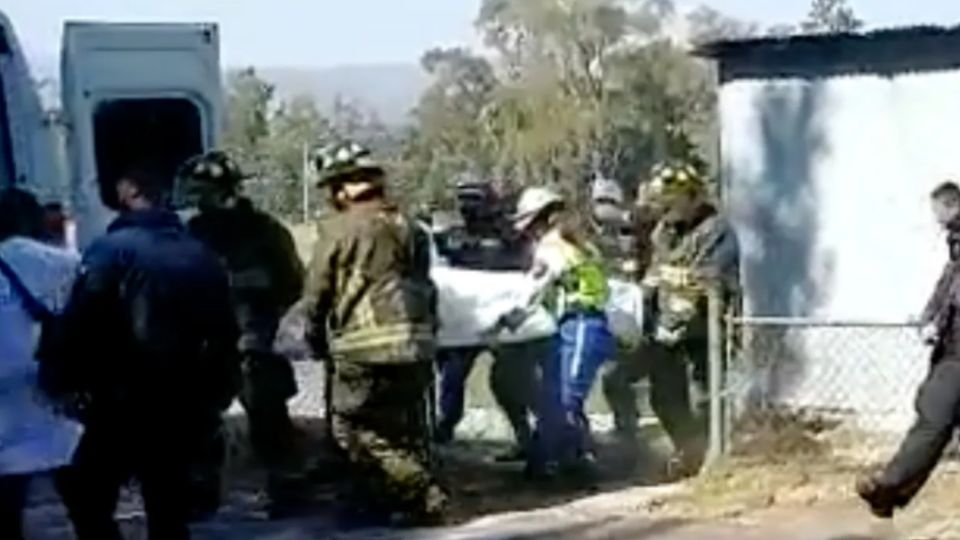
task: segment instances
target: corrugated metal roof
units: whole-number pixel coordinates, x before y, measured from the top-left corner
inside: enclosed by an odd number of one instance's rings
[[[757,48],[770,48],[785,49],[793,47],[833,47],[839,45],[881,45],[885,43],[919,39],[924,40],[960,37],[960,26],[949,27],[933,25],[920,25],[916,26],[885,28],[862,33],[802,34],[783,36],[772,36],[716,41],[703,44],[694,49],[694,53],[700,56],[719,58]]]
[[[717,60],[720,64],[721,80],[725,82],[740,79],[773,78],[814,78],[862,74],[893,76],[906,73],[940,71],[960,69],[960,27],[916,26],[912,27],[883,29],[862,33],[827,34],[756,38],[721,41],[705,44],[695,50],[695,54]]]

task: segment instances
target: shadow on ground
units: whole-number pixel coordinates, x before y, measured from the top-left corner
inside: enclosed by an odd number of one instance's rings
[[[451,523],[463,523],[486,515],[535,510],[561,505],[589,496],[631,487],[653,485],[663,480],[665,461],[662,455],[644,441],[653,440],[660,436],[657,430],[649,429],[641,435],[639,442],[626,443],[602,438],[598,441],[598,473],[588,478],[534,482],[523,476],[523,463],[499,463],[493,458],[509,449],[506,442],[480,441],[464,441],[440,448],[438,454],[440,477],[451,493],[452,505],[449,517]],[[300,417],[296,422],[302,434],[302,453],[306,457],[309,482],[308,504],[301,511],[313,515],[328,514],[337,496],[338,486],[349,479],[343,476],[346,468],[325,437],[325,425],[322,419]],[[228,475],[231,486],[227,511],[237,517],[258,514],[252,494],[262,479],[242,442],[244,428],[241,416],[231,430],[239,441],[232,445],[231,462]]]

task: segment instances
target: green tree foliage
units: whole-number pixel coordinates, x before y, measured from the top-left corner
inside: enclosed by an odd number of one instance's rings
[[[224,146],[253,177],[246,183],[246,192],[261,207],[290,220],[301,220],[304,213],[304,188],[306,180],[308,198],[311,202],[308,214],[319,207],[321,199],[311,186],[311,174],[308,153],[313,146],[348,137],[370,144],[375,143],[388,148],[386,130],[372,115],[367,115],[352,103],[337,99],[330,119],[323,114],[312,97],[300,96],[284,101],[276,99],[272,85],[260,78],[252,67],[229,75],[227,82],[227,104]]]
[[[690,130],[694,139],[708,145],[713,127],[713,75],[708,65],[694,59],[668,35],[678,16],[671,0],[483,0],[476,25],[492,55],[483,58],[463,49],[430,50],[422,59],[423,68],[434,78],[414,114],[414,126],[404,139],[404,163],[409,185],[420,179],[420,194],[439,204],[449,203],[446,186],[459,173],[471,171],[512,187],[545,183],[558,185],[570,195],[583,195],[587,179],[596,174],[614,175],[630,190],[644,177],[650,166],[670,152],[666,131],[670,125]],[[755,28],[703,10],[699,28],[713,36],[742,37]]]
[[[718,11],[707,6],[700,6],[686,16],[694,42],[700,43],[728,39],[739,39],[752,37],[759,34],[760,30],[758,25],[729,17]]]
[[[260,202],[286,216],[301,215],[304,144],[349,137],[373,147],[389,166],[399,199],[412,206],[451,206],[451,182],[463,173],[491,179],[511,191],[530,184],[554,184],[573,197],[584,195],[588,179],[598,173],[619,179],[629,193],[644,179],[653,163],[691,149],[679,149],[676,140],[693,141],[695,152],[711,158],[716,132],[714,73],[710,65],[692,57],[676,35],[680,16],[671,0],[482,0],[475,26],[487,46],[483,55],[465,48],[439,48],[425,52],[420,65],[433,81],[411,114],[410,124],[394,131],[347,99],[338,99],[327,117],[307,98],[278,103],[271,88],[250,69],[230,77],[227,142],[229,147],[252,157],[260,179],[250,185]],[[685,20],[692,41],[746,37],[760,33],[759,28],[702,7]]]
[[[259,77],[253,68],[247,68],[227,75],[226,108],[226,127],[224,141],[226,147],[246,158],[250,158],[260,150],[263,142],[270,136],[270,107],[274,97],[274,87]]]
[[[807,19],[801,23],[801,31],[808,33],[832,33],[855,32],[863,28],[865,22],[857,18],[852,8],[847,4],[846,0],[813,0]]]

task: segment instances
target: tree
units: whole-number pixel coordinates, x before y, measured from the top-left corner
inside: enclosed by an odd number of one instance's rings
[[[706,6],[701,6],[687,15],[687,19],[693,42],[700,43],[728,39],[741,39],[755,36],[761,33],[757,24],[748,23],[729,17],[714,9]]]
[[[492,175],[497,149],[488,129],[489,115],[494,94],[499,84],[492,65],[485,59],[462,48],[428,50],[421,59],[422,68],[434,79],[431,86],[425,91],[413,113],[416,128],[407,132],[403,140],[403,153],[405,164],[402,171],[408,194],[417,193],[427,200],[443,205],[451,204],[449,185],[452,178],[467,171],[486,176]]]
[[[701,148],[711,148],[716,129],[714,74],[710,65],[690,57],[668,32],[678,16],[671,0],[483,0],[476,25],[492,54],[482,57],[462,48],[429,50],[422,58],[422,67],[434,79],[413,113],[414,125],[404,134],[396,157],[404,195],[441,204],[450,204],[449,180],[460,172],[472,171],[516,188],[532,184],[554,184],[573,197],[584,196],[588,178],[598,173],[617,178],[630,191],[645,177],[652,164],[670,155],[676,138],[668,134],[671,128],[687,134]],[[760,28],[703,8],[692,17],[695,33],[706,38],[737,38],[757,34]]]
[[[274,87],[258,76],[253,67],[228,74],[227,79],[226,104],[226,127],[224,135],[224,143],[227,148],[239,154],[241,158],[254,158],[259,151],[262,143],[270,134],[270,108],[274,95]]]
[[[308,96],[300,96],[279,104],[270,121],[270,136],[263,146],[267,159],[256,183],[262,203],[274,212],[292,220],[299,220],[303,214],[304,181],[310,181],[303,176],[309,173],[305,159],[306,153],[314,146],[333,137],[330,122],[320,113],[314,100]]]
[[[864,22],[857,18],[852,8],[848,6],[846,0],[813,0],[807,19],[801,23],[801,30],[807,33],[835,33],[856,32],[864,27]]]

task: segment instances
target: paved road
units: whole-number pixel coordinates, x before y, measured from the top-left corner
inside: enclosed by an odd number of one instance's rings
[[[388,540],[601,540],[843,540],[893,539],[899,537],[891,526],[869,522],[865,519],[833,512],[818,512],[750,525],[687,522],[680,520],[618,515],[561,515],[555,510],[495,518],[487,518],[471,524],[445,529],[406,531],[337,531],[328,521],[306,519],[281,522],[239,521],[227,520],[195,527],[195,540],[310,540],[324,538],[339,540],[381,539]],[[68,540],[70,536],[62,524],[54,528],[32,529],[30,538],[53,540]],[[143,533],[142,519],[126,520],[125,527],[129,538],[141,538]]]
[[[662,498],[676,488],[661,487],[657,488],[637,488],[590,497],[556,507],[519,513],[494,515],[477,519],[464,525],[440,529],[407,531],[338,531],[329,519],[316,517],[276,522],[268,522],[245,510],[242,502],[228,509],[214,522],[195,527],[195,540],[310,540],[324,538],[339,540],[553,540],[860,540],[901,538],[891,525],[872,520],[855,504],[798,511],[774,510],[745,523],[696,522],[664,518],[630,509],[645,508],[649,501]],[[28,516],[28,538],[48,540],[68,540],[72,537],[57,501],[44,487]],[[128,538],[143,538],[143,519],[135,504],[129,500],[119,511]],[[936,534],[937,538],[953,538]]]

